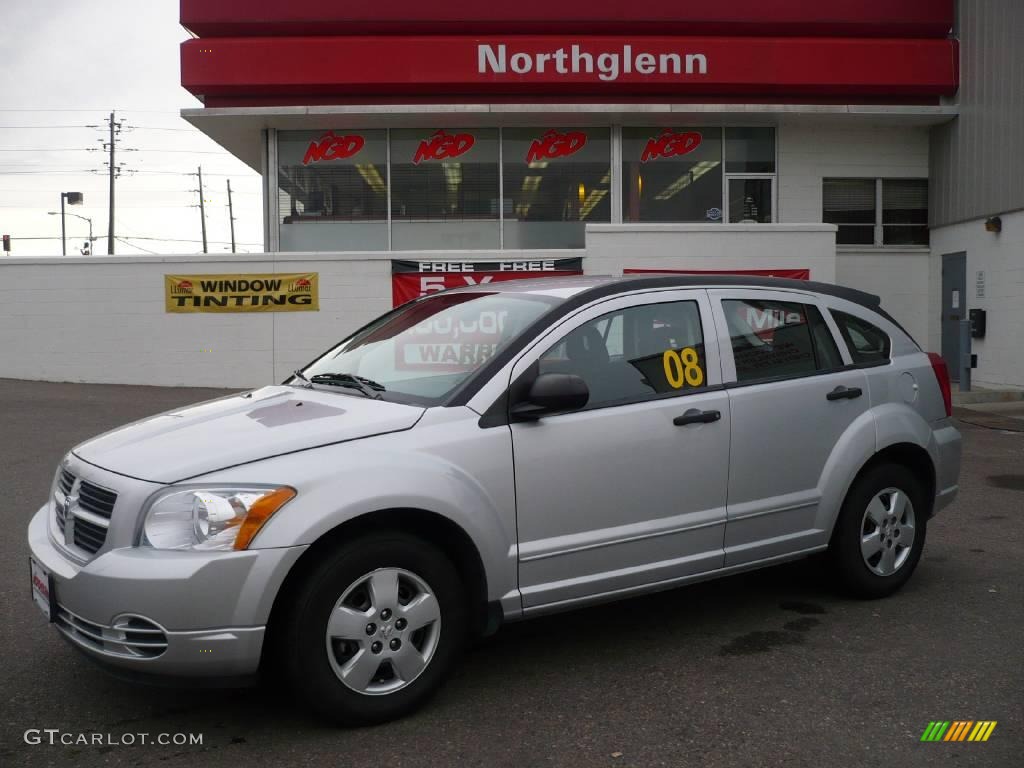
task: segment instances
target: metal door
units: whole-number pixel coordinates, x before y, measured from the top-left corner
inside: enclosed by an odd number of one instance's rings
[[[960,252],[942,255],[942,293],[941,316],[941,352],[949,370],[951,380],[958,383],[960,376],[960,335],[959,324],[961,320],[967,317],[966,298],[966,252]]]

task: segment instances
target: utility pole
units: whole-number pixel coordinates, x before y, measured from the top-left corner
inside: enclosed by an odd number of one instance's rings
[[[203,248],[203,254],[208,253],[207,232],[205,214],[205,206],[201,166],[198,167],[199,195],[199,207],[201,215],[202,238]]]
[[[227,196],[230,227],[231,243],[231,252],[236,254],[235,230],[234,225],[235,219],[233,215],[232,192],[229,178],[227,181]]]
[[[61,210],[60,208],[61,226],[62,256],[66,256],[66,236],[65,213],[65,202],[66,196],[63,192],[61,195]]]
[[[121,123],[115,122],[115,113],[111,112],[109,118],[109,142],[106,147],[109,151],[109,200],[108,223],[108,254],[114,254],[115,228],[115,179],[118,174],[118,170],[115,164],[115,151],[116,137],[121,128]]]

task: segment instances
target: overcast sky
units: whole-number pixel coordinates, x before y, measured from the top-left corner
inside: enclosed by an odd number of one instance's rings
[[[230,251],[226,180],[232,181],[239,251],[262,251],[260,177],[179,117],[179,110],[202,105],[180,86],[179,45],[189,35],[178,23],[178,0],[0,0],[3,40],[0,50],[0,233],[13,236],[12,255],[60,254],[60,218],[46,213],[59,210],[61,191],[83,191],[86,203],[66,210],[93,219],[96,253],[106,253],[108,185],[101,142],[105,139],[105,121],[112,109],[124,124],[117,161],[126,165],[117,184],[115,234],[125,239],[114,244],[116,253],[189,253],[201,251],[201,233],[197,193],[196,166],[203,165],[210,253]],[[68,255],[77,254],[88,235],[87,222],[68,216]]]

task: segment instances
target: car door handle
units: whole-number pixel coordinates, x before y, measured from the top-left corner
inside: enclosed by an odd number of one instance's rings
[[[699,423],[711,423],[717,421],[722,417],[718,410],[704,411],[696,409],[689,409],[683,414],[673,419],[673,425],[680,426]]]
[[[863,394],[861,388],[857,387],[852,387],[848,388],[844,386],[840,385],[826,395],[828,401],[834,401],[844,399],[854,399],[859,397]]]

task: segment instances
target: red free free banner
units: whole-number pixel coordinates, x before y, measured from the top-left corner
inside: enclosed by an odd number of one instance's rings
[[[572,258],[537,260],[516,260],[493,262],[417,261],[392,260],[392,276],[393,306],[398,306],[412,300],[428,294],[452,288],[512,280],[545,278],[583,274],[581,257]]]

